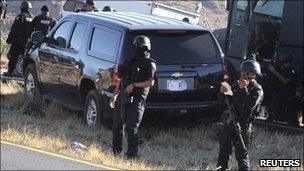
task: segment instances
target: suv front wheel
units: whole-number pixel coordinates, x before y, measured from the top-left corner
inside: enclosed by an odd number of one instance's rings
[[[84,118],[85,122],[88,127],[94,127],[99,126],[103,118],[102,116],[101,109],[101,100],[97,91],[98,90],[91,90],[87,95],[85,100],[84,113]]]
[[[30,105],[36,109],[41,110],[42,110],[44,106],[44,98],[42,94],[40,93],[36,70],[34,64],[29,64],[26,68],[24,78],[24,84],[25,96],[27,103],[28,101]]]

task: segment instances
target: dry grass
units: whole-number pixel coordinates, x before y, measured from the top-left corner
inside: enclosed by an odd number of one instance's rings
[[[217,132],[209,126],[200,123],[182,122],[178,124],[166,123],[159,124],[147,123],[142,125],[140,133],[144,142],[140,147],[141,158],[133,161],[129,161],[121,157],[114,157],[111,153],[111,141],[112,135],[110,130],[103,127],[99,128],[91,129],[85,127],[80,116],[75,112],[64,109],[58,105],[52,104],[47,106],[45,116],[42,116],[37,113],[27,111],[27,105],[24,101],[22,92],[23,88],[14,82],[6,84],[1,84],[1,140],[5,140],[23,144],[37,148],[67,155],[77,158],[91,161],[95,163],[127,169],[138,169],[142,170],[151,169],[215,169],[218,152]],[[257,130],[253,145],[251,152],[252,165],[254,170],[265,170],[258,166],[259,158],[275,158],[279,159],[300,158],[303,162],[303,137],[299,135],[288,135],[261,130]],[[75,141],[84,144],[87,148],[80,150],[73,147],[72,144]],[[237,163],[233,159],[231,163],[233,169],[237,169]],[[283,169],[281,168],[272,168],[275,169]]]

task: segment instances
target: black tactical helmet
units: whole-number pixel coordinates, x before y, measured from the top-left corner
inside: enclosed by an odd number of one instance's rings
[[[148,37],[141,35],[139,36],[137,36],[134,40],[133,44],[135,45],[133,46],[146,46],[148,50],[151,50],[151,46],[150,39]]]
[[[23,10],[28,11],[30,11],[32,8],[32,4],[31,3],[27,1],[23,1],[20,6],[20,10],[23,11]]]
[[[241,71],[251,71],[255,73],[256,74],[260,74],[261,72],[260,64],[254,60],[245,60],[245,61],[241,63]]]
[[[44,12],[49,12],[49,8],[45,5],[43,7],[42,5],[41,11]]]
[[[112,10],[110,6],[106,6],[101,10],[104,12],[111,12]]]
[[[189,23],[189,21],[190,23],[189,18],[185,17],[185,19],[184,17],[182,21]]]
[[[85,5],[87,5],[94,6],[95,4],[93,0],[86,0]]]

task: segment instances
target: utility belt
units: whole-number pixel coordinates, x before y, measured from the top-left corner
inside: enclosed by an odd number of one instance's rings
[[[130,104],[134,102],[134,97],[135,96],[131,95],[125,93],[122,93],[122,100],[123,104]]]

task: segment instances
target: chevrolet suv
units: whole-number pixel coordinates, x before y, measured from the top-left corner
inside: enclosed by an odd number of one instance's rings
[[[151,53],[153,58],[157,61],[156,84],[151,90],[147,100],[146,116],[174,116],[207,117],[207,113],[211,113],[214,118],[221,104],[218,98],[220,84],[226,74],[223,63],[223,54],[217,41],[211,32],[199,26],[172,19],[150,15],[126,12],[92,12],[88,13],[77,13],[64,17],[51,31],[47,36],[43,36],[39,31],[32,34],[31,46],[25,56],[24,63],[25,93],[28,100],[34,102],[40,95],[55,102],[76,110],[83,110],[85,121],[88,126],[98,125],[104,120],[112,118],[113,109],[109,107],[108,102],[119,80],[117,76],[117,68],[126,60],[132,57],[134,49],[132,43],[135,37],[139,35],[147,35],[151,40],[152,48]]]

